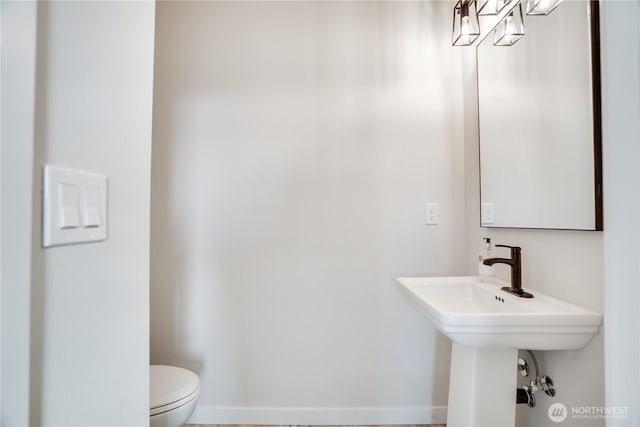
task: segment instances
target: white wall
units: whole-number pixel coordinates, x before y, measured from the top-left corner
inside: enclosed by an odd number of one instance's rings
[[[29,421],[29,372],[30,316],[31,240],[32,224],[34,107],[37,13],[36,4],[32,2],[2,2],[0,6],[2,51],[1,64],[2,107],[1,122],[1,207],[1,293],[2,297],[1,314],[1,359],[0,376],[1,380],[0,425],[27,425]]]
[[[154,2],[43,2],[38,5],[35,98],[35,136],[19,141],[3,141],[3,167],[13,159],[6,157],[5,145],[25,144],[33,148],[32,168],[3,177],[3,184],[11,180],[27,197],[24,188],[33,174],[33,236],[31,256],[21,253],[20,261],[31,266],[31,316],[26,330],[32,351],[23,351],[19,356],[30,362],[28,376],[28,396],[18,395],[19,407],[12,407],[5,387],[3,395],[3,424],[27,424],[21,411],[15,419],[13,412],[28,408],[30,425],[146,425],[148,421],[148,286],[150,163],[153,66]],[[40,247],[40,208],[41,168],[46,163],[103,173],[109,177],[109,238],[106,242],[46,249]],[[13,368],[5,357],[7,335],[3,332],[3,376]],[[3,255],[7,254],[5,244],[25,245],[24,236],[18,236],[10,243],[3,232]],[[29,280],[25,278],[11,285],[29,291]],[[11,295],[6,296],[3,276],[3,305],[12,305]],[[5,325],[5,310],[3,306],[3,329]]]
[[[482,237],[491,237],[494,244],[518,245],[522,247],[523,261],[523,288],[537,290],[597,311],[603,312],[603,232],[543,230],[493,229],[479,227],[478,114],[475,50],[467,48],[463,53],[463,74],[465,121],[465,156],[467,216],[466,220],[467,240],[467,274],[477,274],[477,259]],[[557,387],[557,395],[553,399],[540,392],[536,394],[538,405],[534,408],[518,405],[516,425],[521,426],[551,426],[556,424],[548,418],[547,409],[553,402],[561,402],[571,410],[571,406],[604,406],[604,370],[603,333],[601,332],[583,349],[575,351],[557,351],[535,352],[543,374],[550,376]],[[569,426],[599,426],[605,424],[602,419],[568,419],[561,424]],[[508,266],[497,266],[499,276],[506,280],[510,278]],[[509,252],[496,252],[507,257]]]
[[[448,389],[449,343],[398,289],[393,279],[400,275],[454,275],[464,271],[464,191],[460,54],[450,46],[450,3],[444,2],[160,2],[157,13],[152,189],[151,334],[151,362],[182,365],[200,374],[203,394],[191,422],[303,424],[316,423],[423,423],[442,420]],[[424,226],[424,202],[440,202],[440,225]]]
[[[602,5],[603,87],[604,172],[605,218],[605,289],[604,298],[605,320],[605,389],[607,406],[629,406],[628,418],[611,419],[606,423],[610,426],[636,426],[640,425],[640,255],[640,194],[638,190],[640,175],[638,164],[640,157],[640,66],[640,2],[608,1]]]

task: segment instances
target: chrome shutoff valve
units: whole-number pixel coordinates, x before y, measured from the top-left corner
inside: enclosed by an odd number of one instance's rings
[[[556,395],[555,387],[551,378],[545,375],[540,378],[540,389],[544,391],[548,396],[553,397]]]

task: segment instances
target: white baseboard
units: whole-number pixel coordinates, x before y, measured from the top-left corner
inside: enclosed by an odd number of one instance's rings
[[[383,425],[406,424],[445,424],[447,407],[443,406],[401,407],[366,407],[344,408],[289,408],[267,407],[230,407],[198,406],[187,422],[193,424],[231,424],[254,425]]]

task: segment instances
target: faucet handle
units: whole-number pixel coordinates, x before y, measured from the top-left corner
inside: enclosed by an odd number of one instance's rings
[[[496,247],[500,247],[509,248],[511,251],[511,257],[514,258],[518,255],[519,255],[521,251],[521,247],[517,246],[512,246],[500,244],[498,244],[494,246]]]

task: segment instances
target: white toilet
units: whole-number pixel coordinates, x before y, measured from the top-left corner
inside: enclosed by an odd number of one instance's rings
[[[177,367],[160,365],[150,365],[150,425],[154,427],[178,427],[185,423],[194,410],[200,393],[199,377],[189,370]]]

